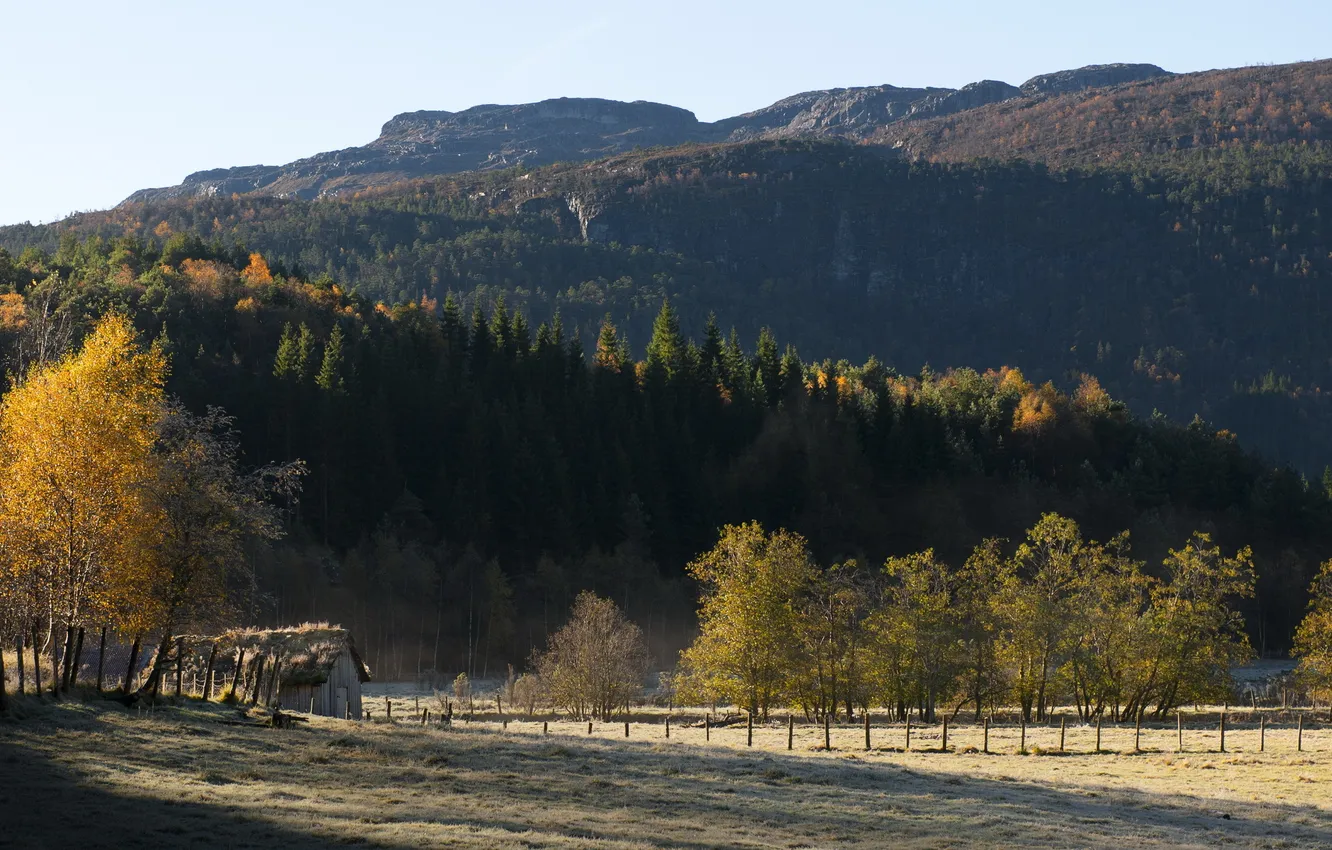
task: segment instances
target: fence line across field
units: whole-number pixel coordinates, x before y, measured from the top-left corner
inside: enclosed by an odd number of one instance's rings
[[[1317,751],[1305,748],[1306,713],[1299,713],[1276,726],[1263,714],[1244,713],[1244,725],[1236,726],[1236,713],[1196,713],[1187,719],[1176,713],[1174,722],[1144,723],[1142,718],[1106,725],[1103,718],[1088,720],[1053,715],[1041,724],[1029,724],[1019,717],[1003,723],[987,716],[979,723],[961,725],[947,718],[931,725],[911,716],[906,721],[874,720],[873,715],[864,713],[856,722],[833,722],[826,714],[821,722],[797,721],[795,714],[777,715],[757,723],[751,715],[718,719],[708,712],[699,717],[680,713],[665,715],[659,720],[555,720],[518,716],[497,716],[492,720],[502,731],[545,735],[558,734],[649,740],[658,738],[689,743],[689,733],[700,734],[704,744],[751,747],[767,745],[780,748],[784,732],[786,750],[794,750],[798,738],[814,737],[810,751],[1016,754],[1117,755],[1141,753],[1199,755],[1235,752],[1266,753],[1269,736],[1276,748],[1299,752]],[[428,708],[422,713],[399,717],[402,724],[429,724]],[[435,722],[447,726],[447,719],[435,713]],[[1004,737],[1015,738],[1017,742],[998,740]]]
[[[970,725],[959,725],[954,717],[929,724],[909,714],[903,722],[876,718],[866,711],[856,720],[836,721],[826,712],[818,722],[797,721],[795,714],[778,714],[758,721],[748,712],[717,719],[712,713],[671,712],[650,721],[626,719],[586,721],[586,736],[613,730],[626,738],[688,741],[691,733],[701,732],[704,744],[710,744],[716,732],[719,744],[739,746],[739,725],[744,727],[743,746],[780,746],[783,731],[787,750],[793,750],[798,738],[815,738],[810,750],[904,752],[1117,754],[1145,752],[1191,754],[1241,752],[1266,754],[1269,736],[1275,749],[1306,752],[1305,737],[1307,719],[1318,720],[1312,709],[1263,709],[1249,711],[1175,712],[1172,731],[1170,721],[1146,722],[1141,712],[1107,726],[1103,715],[1089,720],[1061,712],[1048,714],[1041,722],[1030,724],[1021,716],[1003,722],[992,714]],[[37,635],[26,648],[23,634],[15,640],[15,669],[7,669],[0,655],[0,710],[7,707],[9,683],[16,684],[15,695],[43,691],[43,666],[50,660],[48,685],[53,695],[81,684],[84,629],[67,630],[63,665],[56,664],[55,656],[39,657]],[[236,695],[244,656],[239,657],[229,683],[213,672],[218,647],[213,644],[202,676],[193,670],[188,681],[184,676],[185,641],[177,636],[173,654],[164,656],[158,684],[165,678],[164,696],[213,699]],[[453,702],[446,700],[441,712],[422,707],[420,695],[403,698],[395,717],[392,698],[386,694],[380,719],[366,707],[363,720],[453,727]],[[262,655],[253,676],[242,688],[240,702],[272,704],[283,659],[274,657],[266,678]],[[508,711],[498,694],[495,698],[496,718],[502,732],[541,727],[541,734],[551,734],[549,714],[541,720]],[[95,689],[103,693],[104,680],[117,681],[104,668],[107,629],[100,629]],[[1131,733],[1132,747],[1116,742],[1107,747],[1106,733],[1121,739]],[[135,643],[125,679],[127,690],[139,647]],[[477,707],[468,695],[466,721],[471,724]],[[25,652],[32,662],[25,667]]]

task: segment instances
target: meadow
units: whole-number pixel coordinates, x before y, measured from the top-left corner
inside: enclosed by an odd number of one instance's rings
[[[1208,713],[1189,719],[1183,753],[1177,753],[1174,723],[1144,726],[1138,754],[1132,726],[1103,728],[1102,754],[1093,754],[1095,727],[1069,724],[1066,754],[1057,753],[1058,725],[1027,728],[1027,755],[1018,754],[1020,729],[1003,723],[990,730],[990,754],[980,753],[982,727],[963,723],[949,731],[950,752],[939,752],[939,726],[917,728],[911,751],[901,751],[903,727],[875,719],[873,749],[865,751],[862,726],[834,726],[832,751],[822,749],[822,727],[800,724],[789,752],[785,716],[755,727],[751,748],[744,723],[706,731],[677,714],[667,740],[663,715],[637,714],[626,739],[623,724],[541,720],[509,720],[506,728],[493,711],[468,722],[459,714],[450,728],[413,718],[414,698],[398,696],[391,725],[372,704],[373,723],[314,718],[289,730],[245,726],[237,709],[191,701],[145,713],[98,700],[42,704],[24,699],[0,725],[0,846],[22,848],[119,846],[129,841],[164,847],[322,847],[339,844],[379,847],[882,847],[982,847],[1020,844],[1033,847],[1300,847],[1332,845],[1332,731],[1309,724],[1298,752],[1295,726],[1275,713],[1260,753],[1257,726],[1236,715],[1223,755]]]

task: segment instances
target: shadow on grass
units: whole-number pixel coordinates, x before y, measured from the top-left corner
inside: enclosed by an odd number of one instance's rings
[[[305,850],[328,847],[328,840],[196,800],[143,793],[127,794],[125,788],[112,786],[55,761],[35,742],[60,747],[60,738],[84,735],[84,717],[69,725],[51,717],[51,713],[60,709],[25,700],[17,708],[30,713],[28,719],[0,718],[0,847],[15,850],[36,850],[143,846],[150,847],[282,847]],[[134,770],[135,756],[124,752],[125,770]],[[109,704],[98,711],[113,711]]]

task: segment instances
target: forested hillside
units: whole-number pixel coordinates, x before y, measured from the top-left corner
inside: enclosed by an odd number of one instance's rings
[[[878,361],[804,360],[771,331],[751,335],[710,324],[690,343],[673,308],[660,305],[642,360],[609,320],[587,352],[559,317],[538,326],[503,299],[463,311],[453,297],[388,307],[350,294],[334,281],[285,276],[257,254],[234,254],[177,234],[160,246],[130,238],[67,244],[54,256],[4,260],[4,344],[16,366],[68,327],[74,340],[94,316],[116,308],[129,311],[146,340],[160,339],[172,363],[168,387],[196,411],[219,403],[237,418],[248,463],[303,458],[309,467],[299,511],[289,517],[293,539],[271,555],[258,554],[248,614],[261,622],[332,616],[351,625],[387,676],[410,675],[420,666],[489,672],[539,645],[578,589],[592,587],[612,597],[642,624],[659,659],[669,659],[689,621],[694,592],[683,580],[682,565],[712,544],[719,524],[753,519],[802,532],[822,560],[854,558],[867,565],[928,546],[957,563],[985,536],[1017,538],[1045,511],[1060,510],[1098,540],[1130,528],[1135,556],[1153,564],[1195,529],[1211,530],[1225,547],[1253,544],[1259,580],[1249,624],[1258,648],[1283,648],[1302,612],[1309,576],[1331,548],[1328,493],[1245,453],[1231,434],[1134,418],[1089,376],[1074,380],[1070,394],[1030,380],[1016,369],[903,372]]]
[[[368,192],[353,200],[309,203],[247,196],[140,205],[79,217],[57,227],[4,229],[0,241],[17,256],[26,244],[57,251],[62,233],[160,244],[174,232],[230,247],[239,243],[307,276],[324,274],[370,299],[396,303],[455,294],[465,308],[491,304],[500,293],[539,323],[561,310],[567,330],[590,344],[601,316],[609,311],[640,354],[661,298],[671,296],[689,333],[699,334],[710,311],[750,340],[766,325],[805,352],[862,360],[871,355],[909,373],[924,366],[1017,364],[1041,381],[1087,370],[1142,417],[1158,409],[1183,422],[1196,415],[1239,434],[1247,445],[1317,476],[1332,457],[1324,392],[1332,367],[1325,279],[1332,264],[1332,237],[1325,220],[1332,162],[1323,146],[1243,147],[1177,156],[1168,175],[1157,168],[1057,172],[1026,163],[906,164],[881,155],[881,148],[807,142],[769,142],[627,155],[592,165],[414,183]]]
[[[1014,99],[931,120],[885,126],[878,131],[873,141],[894,146],[909,157],[963,163],[979,157],[1039,161],[1055,166],[1108,166],[1175,153],[1210,149],[1258,151],[1281,145],[1306,146],[1329,142],[1332,131],[1332,60],[1287,65],[1251,67],[1155,78],[1119,86],[1059,94],[1050,97]]]

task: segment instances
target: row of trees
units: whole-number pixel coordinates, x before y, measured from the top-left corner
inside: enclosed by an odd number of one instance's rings
[[[195,416],[164,392],[168,363],[160,341],[144,349],[128,317],[114,312],[101,319],[77,351],[35,360],[0,404],[0,633],[24,635],[35,652],[50,652],[54,691],[70,685],[77,673],[83,630],[90,625],[112,626],[138,644],[146,633],[162,635],[157,657],[165,659],[171,638],[187,623],[224,621],[237,584],[248,580],[246,543],[279,537],[283,529],[271,496],[294,496],[302,467],[292,463],[243,472],[231,419],[217,408]],[[146,686],[155,688],[161,669],[155,666]]]
[[[1254,570],[1247,548],[1227,557],[1205,534],[1195,534],[1151,573],[1130,555],[1127,533],[1104,543],[1084,539],[1073,520],[1047,513],[1008,556],[998,540],[985,540],[960,567],[946,565],[931,550],[889,559],[878,572],[851,561],[820,568],[802,537],[784,530],[768,533],[757,523],[725,527],[716,546],[689,566],[704,589],[699,615],[701,634],[681,656],[681,700],[731,702],[761,716],[777,706],[794,705],[817,717],[881,706],[902,717],[915,710],[931,721],[940,710],[953,715],[970,705],[978,720],[988,708],[1017,705],[1028,720],[1043,720],[1052,706],[1073,703],[1082,717],[1163,716],[1181,704],[1228,699],[1231,667],[1252,655],[1235,602],[1253,594]]]

